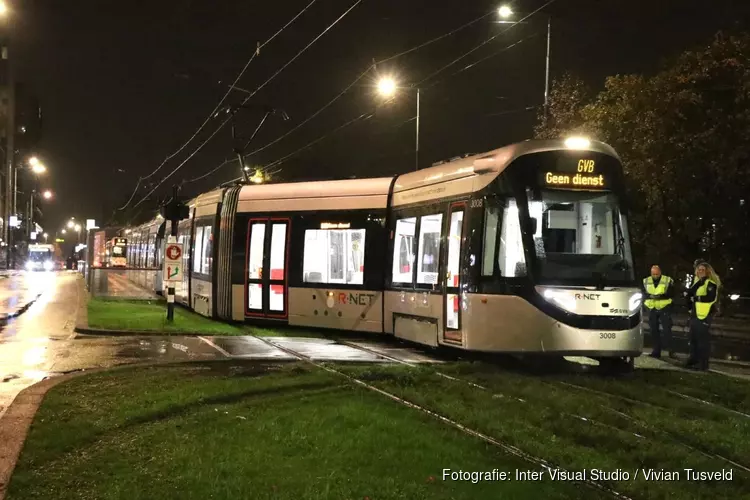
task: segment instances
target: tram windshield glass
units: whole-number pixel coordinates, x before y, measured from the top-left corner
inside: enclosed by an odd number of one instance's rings
[[[630,284],[634,279],[634,268],[629,243],[626,216],[621,213],[616,195],[611,192],[599,192],[543,190],[532,193],[530,189],[527,196],[538,278],[542,284],[599,284],[615,286],[619,284]]]

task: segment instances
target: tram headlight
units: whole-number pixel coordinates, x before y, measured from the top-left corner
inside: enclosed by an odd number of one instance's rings
[[[53,263],[50,261],[45,261],[43,265],[45,271],[49,271],[53,270]]]
[[[35,267],[35,263],[31,261],[28,261],[25,266],[28,271],[32,271]]]
[[[641,306],[642,298],[642,294],[639,292],[632,295],[629,300],[629,309],[631,313],[632,313],[638,310]]]
[[[571,312],[575,312],[576,308],[576,301],[574,297],[564,291],[560,291],[551,289],[545,289],[542,294],[546,300],[567,311]]]

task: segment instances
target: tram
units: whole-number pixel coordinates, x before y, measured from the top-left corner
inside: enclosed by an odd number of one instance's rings
[[[642,352],[641,296],[634,272],[621,160],[609,145],[580,138],[564,140],[529,140],[477,155],[463,157],[397,177],[228,187],[205,193],[190,201],[190,217],[179,223],[178,241],[184,243],[184,280],[177,292],[177,301],[203,315],[219,319],[374,332],[432,346],[447,345],[474,351],[588,356],[606,362],[630,364]],[[157,266],[164,246],[165,220],[159,218],[131,230],[129,267]]]
[[[115,237],[106,242],[105,249],[105,267],[127,267],[127,238]]]

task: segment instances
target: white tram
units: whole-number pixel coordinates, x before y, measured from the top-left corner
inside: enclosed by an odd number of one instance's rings
[[[180,222],[178,239],[185,244],[185,280],[177,292],[177,300],[202,315],[227,320],[272,323],[381,333],[432,346],[445,345],[476,351],[575,355],[630,362],[641,353],[643,342],[640,317],[641,298],[632,260],[620,159],[612,148],[598,141],[527,141],[474,156],[465,157],[397,177],[228,187],[203,194],[190,202],[190,218]],[[130,267],[158,265],[166,231],[163,219],[130,229],[128,258]],[[159,278],[154,285],[161,292]]]

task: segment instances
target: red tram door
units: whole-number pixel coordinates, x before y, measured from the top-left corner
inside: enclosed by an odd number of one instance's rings
[[[449,229],[447,241],[447,254],[443,262],[443,276],[445,276],[444,288],[445,292],[444,301],[444,341],[463,343],[462,326],[461,287],[462,281],[461,275],[461,249],[463,241],[463,232],[465,208],[465,203],[456,203],[451,205],[449,212]]]
[[[288,284],[287,280],[288,256],[288,247],[290,223],[289,219],[264,218],[262,219],[251,219],[249,223],[246,256],[246,284],[245,299],[246,317],[288,318]]]

